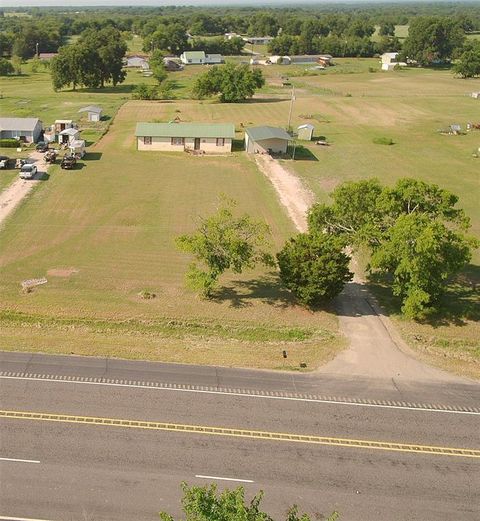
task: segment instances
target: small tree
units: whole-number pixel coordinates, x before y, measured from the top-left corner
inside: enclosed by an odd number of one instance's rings
[[[242,101],[253,96],[256,90],[260,88],[266,83],[262,73],[259,69],[252,70],[246,65],[237,65],[229,63],[224,66],[219,67],[215,66],[198,78],[194,85],[193,92],[196,97],[200,98],[219,95],[222,102],[229,103]]]
[[[9,61],[4,58],[0,58],[0,76],[6,76],[15,72],[15,70],[13,66]]]
[[[12,55],[11,63],[14,69],[15,74],[17,75],[21,75],[22,73],[22,59],[20,56],[16,55],[14,55],[13,57]]]
[[[293,292],[301,303],[311,307],[320,305],[332,299],[342,291],[344,284],[351,280],[353,275],[348,269],[350,257],[344,253],[344,240],[339,237],[325,234],[314,234],[304,233],[291,238],[277,255],[278,264],[280,268],[280,277],[285,286]]]
[[[269,240],[270,230],[266,223],[252,219],[249,215],[235,216],[233,210],[235,203],[231,201],[225,201],[220,207],[215,214],[207,218],[202,218],[199,227],[195,233],[177,236],[176,243],[180,250],[192,254],[204,267],[199,267],[195,262],[191,264],[186,275],[187,285],[207,298],[211,296],[220,276],[226,271],[230,269],[235,273],[242,273],[245,269],[254,267],[258,262],[268,266],[273,266],[274,262],[271,254],[266,251],[270,246]]]
[[[219,494],[215,484],[199,487],[195,486],[189,487],[186,483],[182,483],[183,498],[182,505],[186,520],[195,521],[231,521],[235,520],[242,521],[273,521],[273,517],[259,509],[264,495],[262,491],[256,494],[250,502],[246,504],[244,487],[239,487],[234,490],[227,489]],[[310,517],[306,514],[299,516],[297,506],[293,505],[288,511],[285,517],[286,521],[310,521]],[[165,512],[160,512],[161,521],[175,521],[173,517]],[[335,521],[339,519],[339,514],[335,511],[324,521]]]
[[[153,73],[153,77],[156,79],[159,84],[166,80],[168,75],[163,62],[164,54],[161,50],[155,50],[152,54],[150,60],[150,68]]]
[[[134,87],[133,94],[133,99],[144,100],[153,100],[158,99],[158,87],[154,85],[149,86],[144,83],[140,83]]]

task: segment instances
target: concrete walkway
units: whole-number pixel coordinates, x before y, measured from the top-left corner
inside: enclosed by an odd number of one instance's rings
[[[32,190],[34,186],[38,184],[47,171],[48,165],[44,160],[44,155],[38,152],[32,152],[29,156],[29,161],[37,165],[38,172],[34,180],[24,180],[19,177],[12,182],[13,183],[0,193],[0,227],[5,220],[28,194]]]
[[[390,381],[392,387],[396,387],[396,383],[412,381],[419,382],[464,382],[468,381],[426,365],[414,358],[414,354],[402,339],[387,316],[385,316],[366,286],[356,275],[351,283],[347,283],[342,293],[337,297],[336,302],[340,330],[349,341],[349,348],[340,353],[336,358],[319,369],[317,374],[372,378],[379,378]],[[280,199],[297,229],[302,232],[307,229],[306,213],[312,202],[311,193],[302,184],[301,180],[279,162],[270,157],[260,156],[255,158],[260,169],[272,183]]]

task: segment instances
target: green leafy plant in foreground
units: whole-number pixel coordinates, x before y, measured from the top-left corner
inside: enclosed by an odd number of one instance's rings
[[[245,501],[245,488],[239,487],[234,490],[227,489],[218,494],[217,486],[213,484],[202,487],[193,486],[189,487],[186,483],[182,483],[183,496],[182,505],[185,516],[185,521],[274,521],[270,515],[259,508],[264,495],[262,491],[258,492],[249,503]],[[299,515],[297,506],[293,505],[286,514],[285,521],[310,521],[311,517],[306,514]],[[161,521],[176,521],[173,517],[165,512],[160,512]],[[334,512],[324,521],[336,521],[340,518],[338,512]]]

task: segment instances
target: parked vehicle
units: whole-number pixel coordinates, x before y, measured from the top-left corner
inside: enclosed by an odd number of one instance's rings
[[[36,146],[36,151],[43,153],[47,152],[49,150],[49,146],[48,143],[41,141],[42,142],[38,142]]]
[[[28,163],[28,159],[21,158],[17,158],[15,164],[15,168],[17,168],[19,169],[24,165]]]
[[[9,160],[10,159],[6,156],[0,156],[0,169],[4,169],[8,168]]]
[[[62,160],[60,165],[62,169],[73,169],[76,164],[76,157],[73,155],[65,155]]]
[[[33,179],[37,173],[37,167],[33,164],[29,163],[22,165],[20,172],[20,178],[25,179]]]
[[[44,158],[46,162],[50,163],[51,164],[55,163],[57,157],[57,153],[56,150],[52,149],[49,149],[45,154]]]

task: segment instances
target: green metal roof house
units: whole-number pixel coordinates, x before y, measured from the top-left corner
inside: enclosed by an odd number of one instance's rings
[[[232,146],[232,141],[235,136],[235,128],[233,123],[214,123],[210,124],[202,123],[138,123],[136,129],[135,135],[137,139],[137,150],[170,151],[182,151],[202,153],[227,153],[231,152]]]
[[[260,127],[251,127],[246,129],[245,134],[245,148],[247,152],[251,154],[258,153],[287,153],[288,143],[294,140],[286,131],[281,128],[266,126],[262,126]]]

